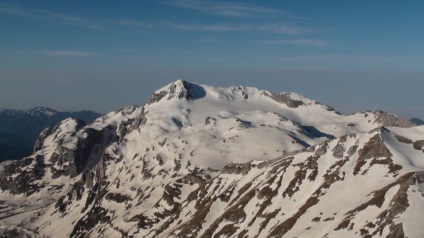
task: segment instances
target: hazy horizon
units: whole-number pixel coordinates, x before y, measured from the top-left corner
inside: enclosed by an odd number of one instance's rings
[[[337,2],[285,1],[230,1],[162,0],[133,2],[129,3],[96,1],[84,2],[43,1],[6,1],[0,3],[1,26],[0,31],[0,108],[27,109],[37,106],[44,106],[61,111],[92,110],[103,114],[128,105],[143,105],[154,91],[167,84],[178,79],[215,86],[249,86],[274,92],[296,92],[306,97],[328,105],[345,114],[368,110],[384,110],[405,118],[424,118],[424,66],[424,30],[422,26],[424,2],[350,1]]]

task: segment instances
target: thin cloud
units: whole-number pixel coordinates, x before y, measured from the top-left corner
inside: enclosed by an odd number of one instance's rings
[[[407,57],[386,56],[366,55],[307,55],[305,56],[296,56],[282,57],[278,58],[281,60],[294,61],[371,61],[386,62],[404,60],[424,60],[424,57],[415,56]]]
[[[231,32],[229,31],[267,31],[271,32],[275,34],[290,35],[299,35],[304,34],[315,31],[318,31],[318,29],[309,28],[290,25],[278,24],[265,24],[261,25],[249,24],[232,24],[228,23],[212,24],[192,24],[178,23],[166,22],[162,22],[162,23],[172,28],[181,30],[204,31]]]
[[[297,45],[310,46],[321,47],[325,47],[329,46],[329,42],[328,41],[312,39],[282,39],[278,40],[268,40],[260,41],[260,43],[267,44],[284,44]]]
[[[193,10],[211,15],[215,15],[231,17],[250,17],[260,15],[286,15],[284,16],[295,18],[295,16],[291,14],[278,10],[270,8],[261,7],[249,4],[229,2],[216,2],[208,1],[186,0],[165,0],[161,3],[181,8]]]
[[[51,19],[57,20],[64,24],[81,27],[83,27],[96,30],[105,31],[106,31],[106,28],[101,23],[93,21],[88,19],[82,18],[78,16],[60,13],[53,12],[49,11],[42,11],[44,17],[45,16]]]
[[[37,15],[29,11],[23,9],[16,6],[6,5],[0,5],[0,13],[17,16],[24,17],[37,17]]]
[[[282,23],[278,23],[276,24],[266,24],[259,26],[259,29],[265,31],[270,31],[277,34],[281,34],[294,35],[307,33],[319,31],[321,30],[317,29],[305,27],[296,26],[292,24]]]
[[[162,22],[165,24],[175,29],[184,30],[205,31],[216,31],[220,32],[237,31],[242,31],[251,30],[252,26],[251,25],[243,24],[210,24],[206,25],[200,24],[182,24],[166,22]]]
[[[134,26],[144,28],[150,28],[154,25],[153,24],[142,22],[130,19],[121,19],[115,22],[115,23],[119,25],[126,26]]]
[[[1,13],[18,17],[32,18],[43,19],[48,19],[63,24],[92,29],[99,30],[103,31],[106,30],[104,26],[98,22],[97,22],[77,16],[73,15],[55,12],[43,10],[29,9],[24,8],[14,5],[0,5],[0,13]]]
[[[68,57],[79,58],[96,57],[100,57],[101,55],[101,54],[97,52],[79,51],[35,51],[35,53],[36,53],[48,56],[59,57]]]

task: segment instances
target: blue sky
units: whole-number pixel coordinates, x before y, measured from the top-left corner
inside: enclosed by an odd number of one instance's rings
[[[15,1],[0,1],[0,108],[12,108],[25,109],[40,105],[70,111],[90,109],[104,113],[128,105],[142,105],[154,90],[170,82],[180,78],[184,80],[218,86],[245,85],[276,92],[285,91],[294,91],[334,107],[344,113],[380,109],[392,112],[403,117],[424,117],[424,43],[424,1],[207,1],[185,0],[119,1]]]

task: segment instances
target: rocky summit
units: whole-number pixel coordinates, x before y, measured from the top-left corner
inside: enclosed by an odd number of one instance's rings
[[[63,120],[53,128],[43,131],[38,138],[32,155],[20,161],[7,161],[0,164],[0,237],[410,237],[424,237],[424,127],[386,112],[378,111],[343,115],[328,106],[294,93],[274,93],[249,87],[218,88],[179,80],[156,91],[143,107],[129,106],[108,114],[87,125],[82,121],[70,118]]]

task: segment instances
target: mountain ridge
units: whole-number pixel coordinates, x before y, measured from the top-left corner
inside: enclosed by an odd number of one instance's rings
[[[329,237],[352,236],[369,236],[420,237],[424,232],[414,220],[422,219],[424,163],[421,156],[424,152],[423,127],[403,120],[391,114],[378,111],[342,115],[314,101],[290,94],[280,101],[272,98],[273,94],[266,91],[245,87],[217,88],[178,80],[156,91],[143,107],[129,106],[107,114],[86,125],[74,119],[66,119],[51,130],[40,135],[36,152],[31,156],[21,161],[0,164],[0,220],[0,232],[23,232],[30,235],[52,237],[60,233],[63,237],[243,237],[320,236]]]
[[[417,124],[418,125],[424,125],[424,120],[422,120],[418,118],[412,118],[409,120]]]
[[[0,109],[0,143],[4,146],[5,150],[0,150],[0,161],[22,159],[23,157],[31,155],[36,138],[41,132],[41,131],[47,127],[53,127],[62,120],[69,117],[79,118],[88,122],[90,122],[101,115],[97,113],[90,111],[66,112],[61,112],[45,107],[40,106],[25,110]],[[7,151],[11,151],[11,153],[7,153]]]

